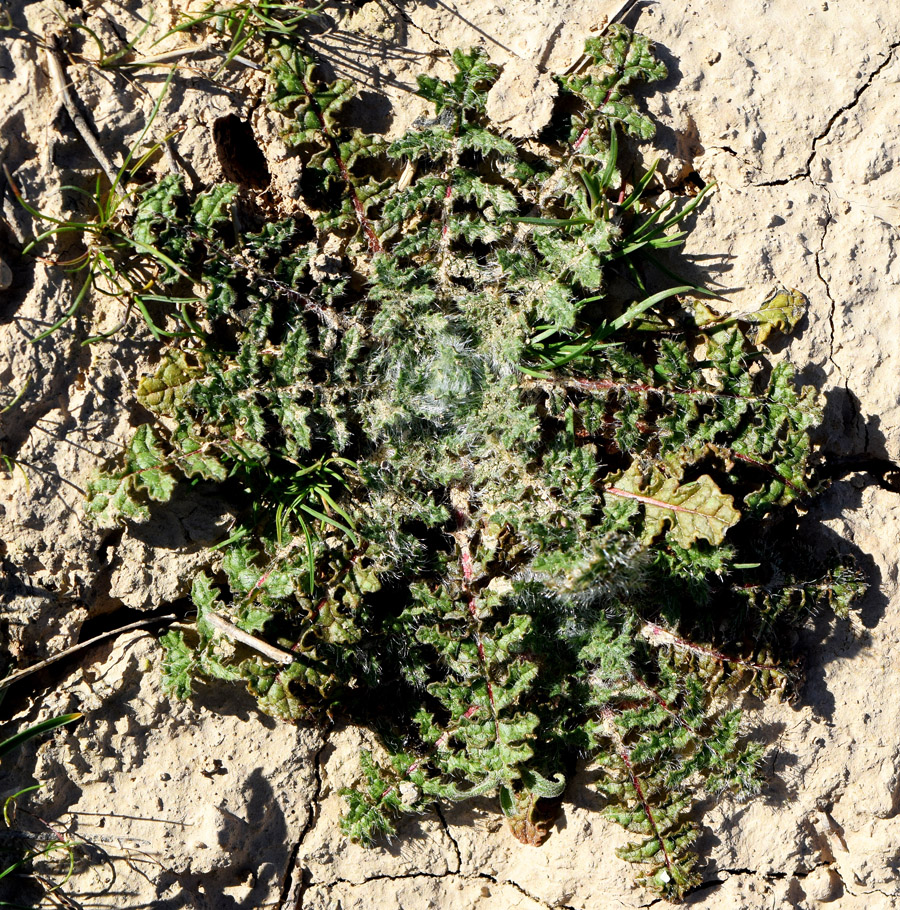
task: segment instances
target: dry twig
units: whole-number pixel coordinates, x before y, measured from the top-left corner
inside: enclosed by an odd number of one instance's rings
[[[105,639],[133,630],[161,622],[174,621],[177,617],[173,614],[166,615],[136,622],[107,632],[63,650],[42,661],[0,679],[0,690],[5,688],[45,668],[62,659],[84,650]]]

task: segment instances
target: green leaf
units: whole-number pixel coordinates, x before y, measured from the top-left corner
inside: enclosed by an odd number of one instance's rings
[[[180,699],[184,699],[190,696],[192,689],[192,676],[197,663],[194,651],[186,644],[183,631],[171,630],[160,637],[160,643],[165,651],[162,664],[163,685],[166,691],[170,692]]]
[[[387,155],[394,160],[405,158],[415,161],[424,156],[438,162],[451,152],[454,147],[454,133],[436,124],[427,129],[408,132],[393,142],[387,149]]]
[[[470,114],[483,112],[485,108],[487,92],[497,77],[499,71],[488,60],[486,53],[481,48],[473,48],[467,53],[458,49],[453,52],[452,57],[457,73],[452,82],[441,80],[433,77],[421,75],[417,77],[419,87],[418,94],[432,102],[438,115],[447,110],[461,115],[467,119]]]
[[[271,89],[267,100],[272,109],[292,116],[293,121],[285,138],[292,144],[319,143],[334,130],[337,124],[337,119],[343,107],[356,93],[356,86],[348,80],[339,80],[324,86],[319,84],[316,74],[316,62],[296,47],[284,44],[273,53],[269,69],[271,80]]]
[[[198,477],[205,480],[221,482],[228,477],[229,471],[222,459],[224,446],[215,444],[192,433],[186,425],[181,424],[172,437],[173,445],[178,454],[177,465],[185,477],[192,478]]]
[[[171,475],[164,455],[158,443],[158,438],[149,425],[143,425],[137,429],[130,445],[126,464],[130,470],[130,475],[136,488],[145,492],[152,501],[164,502],[170,499],[175,486],[175,480]]]
[[[491,183],[472,173],[460,169],[454,173],[454,177],[452,185],[455,192],[458,197],[472,199],[482,212],[489,205],[498,213],[516,212],[518,205],[515,195],[505,187]]]
[[[139,242],[148,245],[153,245],[159,236],[160,230],[178,219],[180,203],[186,196],[183,177],[176,174],[169,174],[154,186],[142,188],[135,211],[132,229],[132,237]]]
[[[563,794],[566,784],[566,780],[564,774],[556,774],[552,780],[547,779],[534,769],[522,769],[522,781],[525,787],[537,796],[542,798],[555,799]]]
[[[666,67],[654,57],[650,40],[619,25],[612,25],[606,29],[601,37],[588,39],[584,49],[597,68],[584,75],[571,75],[558,78],[564,90],[581,97],[603,119],[620,121],[628,134],[640,139],[650,139],[654,134],[655,128],[651,120],[640,112],[634,99],[627,91],[631,83],[638,81],[652,82],[666,77]],[[601,151],[582,141],[582,152],[596,155]],[[592,129],[588,123],[576,123],[573,131],[577,135],[583,128]]]
[[[150,425],[142,425],[137,430],[126,450],[123,471],[114,474],[102,473],[89,482],[87,493],[87,511],[100,528],[111,528],[127,519],[142,521],[149,517],[149,510],[143,497],[160,502],[169,501],[176,485],[176,481],[171,472],[171,464],[166,460],[153,429]]]
[[[223,183],[198,196],[191,210],[194,225],[200,235],[207,239],[212,239],[216,228],[220,225],[231,222],[231,206],[238,192],[238,188],[236,184]]]
[[[543,257],[550,271],[558,274],[562,272],[583,288],[587,290],[595,290],[601,286],[603,279],[603,269],[606,259],[604,254],[611,250],[612,241],[615,236],[615,229],[610,223],[600,222],[573,238],[560,231],[535,231],[533,238],[536,247]]]
[[[514,157],[517,152],[515,144],[491,131],[477,126],[470,126],[465,128],[459,137],[457,145],[458,149],[462,151],[471,150],[476,151],[484,155],[494,154],[503,157]]]
[[[248,689],[257,696],[260,708],[266,713],[281,719],[295,722],[306,718],[308,713],[305,706],[293,689],[293,683],[305,677],[306,671],[300,662],[281,667],[264,666],[257,661],[250,662],[244,672],[249,675]]]

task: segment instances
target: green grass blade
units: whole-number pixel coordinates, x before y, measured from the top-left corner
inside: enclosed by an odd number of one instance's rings
[[[82,717],[82,712],[63,715],[48,719],[23,730],[0,743],[0,757],[6,755],[29,740],[66,724],[73,722]]]
[[[31,339],[29,343],[34,344],[50,336],[69,320],[79,309],[89,289],[93,282],[94,274],[94,268],[92,264],[83,284],[71,307],[66,312],[59,320],[38,335]]]
[[[682,293],[693,291],[693,285],[684,285],[662,291],[632,305],[621,315],[610,322],[604,331],[603,338],[624,327],[653,306],[662,301]]]
[[[351,528],[331,517],[313,508],[305,503],[301,503],[299,507],[301,509],[311,516],[331,526],[343,531],[348,535],[355,546],[359,546],[359,541],[357,536]]]
[[[618,155],[618,148],[617,131],[614,124],[610,125],[610,147],[607,162],[604,170],[600,178],[600,187],[605,192],[609,187],[614,173]]]
[[[660,160],[658,157],[652,164],[645,175],[640,180],[631,194],[625,199],[620,207],[622,211],[626,211],[633,207],[641,198],[645,189],[649,184],[656,172]]]
[[[713,190],[716,186],[716,181],[711,181],[695,196],[692,199],[684,208],[665,222],[662,226],[663,231],[673,226],[681,221],[697,207],[707,194]]]

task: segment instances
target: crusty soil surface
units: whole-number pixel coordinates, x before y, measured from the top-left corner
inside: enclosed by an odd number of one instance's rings
[[[715,180],[719,186],[697,219],[685,252],[740,312],[760,302],[774,285],[799,288],[812,304],[797,336],[780,351],[824,397],[827,418],[817,436],[838,477],[807,517],[807,544],[855,552],[872,588],[851,624],[816,615],[800,635],[808,676],[797,705],[762,705],[750,719],[769,746],[764,793],[746,805],[727,800],[703,806],[703,885],[687,903],[708,908],[836,907],[869,910],[900,906],[900,603],[897,598],[897,555],[900,536],[900,330],[900,11],[895,0],[800,2],[794,0],[661,0],[636,4],[624,21],[655,39],[671,75],[646,101],[660,123],[657,141],[668,185]],[[508,910],[637,908],[653,902],[613,852],[625,835],[600,817],[585,774],[575,781],[551,839],[538,850],[514,842],[487,803],[452,807],[407,822],[397,842],[369,851],[346,843],[339,832],[340,788],[355,781],[364,731],[297,728],[261,716],[237,689],[200,686],[190,702],[176,702],[162,692],[153,629],[120,635],[13,687],[2,707],[16,725],[69,710],[86,712],[80,724],[19,752],[0,768],[0,795],[42,783],[2,845],[22,831],[67,833],[84,841],[63,894],[40,905],[94,908],[236,908]],[[0,408],[28,384],[15,407],[0,416],[0,451],[24,466],[0,476],[0,641],[16,666],[26,666],[86,637],[178,602],[228,517],[217,502],[195,495],[156,511],[149,522],[110,535],[85,521],[82,493],[92,472],[119,451],[140,414],[132,393],[156,353],[152,339],[135,318],[112,342],[82,346],[88,334],[113,327],[124,315],[113,300],[87,299],[78,317],[43,342],[30,341],[70,306],[79,282],[50,261],[78,253],[74,237],[49,245],[43,261],[19,255],[36,224],[6,191],[0,236]],[[358,79],[363,87],[354,112],[369,127],[396,133],[426,109],[411,92],[419,71],[448,72],[447,50],[481,44],[505,72],[491,96],[491,116],[524,141],[550,117],[554,74],[576,63],[584,41],[624,6],[608,0],[363,0],[328,4],[332,25],[310,39],[337,73]],[[92,187],[98,166],[57,100],[39,40],[69,18],[91,26],[110,51],[139,33],[149,10],[139,4],[11,0],[6,6],[14,28],[0,33],[0,159],[32,206],[66,219],[89,208],[69,186]],[[155,54],[197,43],[163,102],[154,137],[176,129],[173,153],[195,187],[231,179],[244,160],[214,127],[231,115],[250,125],[272,179],[259,204],[290,212],[301,164],[280,139],[278,121],[262,104],[264,77],[236,63],[220,74],[203,36],[178,35],[151,49],[152,42],[174,22],[176,3],[159,1],[135,56]],[[67,76],[114,162],[137,140],[165,78],[164,70],[100,68],[96,43],[79,32]],[[28,898],[0,881],[0,899]]]

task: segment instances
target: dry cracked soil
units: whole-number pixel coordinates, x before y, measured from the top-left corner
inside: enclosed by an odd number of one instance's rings
[[[768,745],[765,791],[747,804],[725,800],[704,806],[702,885],[686,902],[693,907],[879,910],[900,906],[900,598],[897,574],[900,474],[900,9],[895,0],[690,0],[625,3],[595,0],[364,0],[326,4],[331,23],[309,39],[334,70],[363,84],[356,114],[371,127],[396,133],[426,109],[411,92],[418,71],[446,72],[448,49],[481,45],[505,71],[490,97],[490,115],[519,140],[537,133],[554,103],[551,75],[577,63],[585,39],[615,15],[655,40],[670,77],[645,100],[658,121],[665,180],[672,186],[697,178],[719,184],[691,231],[685,255],[741,310],[758,303],[773,286],[796,287],[809,296],[810,310],[797,335],[779,351],[822,393],[827,415],[816,439],[835,464],[835,481],[813,507],[816,546],[854,549],[872,587],[849,626],[817,615],[801,633],[807,679],[797,704],[761,706],[751,721]],[[8,890],[2,897],[51,907],[354,910],[376,907],[453,910],[601,910],[650,906],[656,898],[636,886],[614,852],[624,834],[600,817],[588,787],[575,785],[548,842],[541,849],[519,846],[486,804],[444,807],[406,823],[397,841],[369,851],[345,842],[337,828],[341,787],[354,781],[367,733],[350,727],[321,730],[275,723],[235,689],[201,688],[189,702],[177,702],[161,691],[156,626],[117,635],[10,688],[3,710],[12,727],[66,711],[84,711],[83,721],[23,750],[0,768],[0,792],[6,795],[36,780],[43,788],[30,798],[31,830],[24,816],[0,834],[8,843],[29,830],[39,844],[55,834],[79,839],[75,871],[58,893],[45,893],[58,868],[39,863],[30,898]],[[73,280],[52,263],[18,255],[35,224],[5,190],[0,229],[0,376],[8,398],[25,389],[0,426],[1,451],[26,466],[0,475],[0,635],[15,666],[28,666],[88,637],[158,613],[184,596],[192,572],[229,520],[216,501],[188,496],[142,525],[111,535],[85,522],[82,492],[92,472],[121,447],[136,416],[132,392],[149,356],[139,327],[109,344],[81,345],[90,330],[110,329],[122,314],[88,303],[82,320],[35,344],[30,340],[72,304]],[[179,50],[193,40],[180,34],[151,49],[184,4],[125,2],[10,0],[0,11],[0,158],[11,178],[43,212],[65,213],[80,205],[66,185],[88,185],[98,166],[62,107],[39,40],[71,18],[90,26],[108,49],[141,32],[134,57]],[[297,165],[262,104],[263,76],[236,61],[219,77],[215,45],[193,44],[160,111],[159,131],[178,130],[173,150],[195,187],[219,182],[246,164],[284,208],[296,194]],[[99,46],[80,32],[84,50],[68,59],[66,76],[114,161],[138,137],[164,79],[158,71],[97,66]],[[248,123],[266,162],[229,150],[221,123]]]

